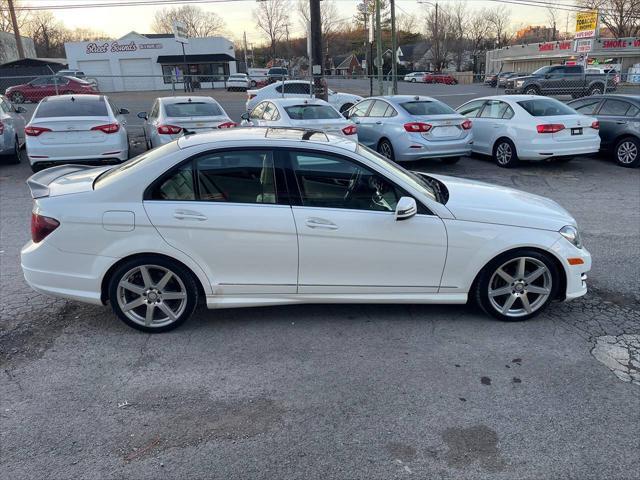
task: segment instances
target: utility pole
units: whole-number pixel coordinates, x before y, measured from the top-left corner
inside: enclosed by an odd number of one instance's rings
[[[440,71],[440,45],[438,33],[438,4],[436,1],[435,6],[435,20],[434,33],[436,49],[436,60],[438,64],[437,66],[436,64],[436,71]]]
[[[323,67],[322,40],[321,23],[320,0],[310,0],[310,25],[312,58],[310,60],[314,86],[314,92],[317,98],[327,101],[327,91],[323,84]]]
[[[395,12],[395,0],[390,0],[391,18],[392,53],[392,80],[393,88],[392,90],[394,95],[398,95],[397,72],[397,52],[398,48],[397,39],[396,25]]]
[[[381,0],[375,0],[376,29],[376,49],[377,53],[376,57],[377,63],[378,89],[378,94],[382,96],[384,94],[383,73],[382,48],[381,16]]]
[[[13,0],[8,0],[8,6],[14,33],[18,55],[19,59],[24,59],[25,57],[24,50],[17,20],[14,7]]]
[[[243,31],[244,49],[244,54],[245,70],[247,74],[248,72],[249,65],[248,62],[247,49],[247,45],[246,30],[244,33]]]

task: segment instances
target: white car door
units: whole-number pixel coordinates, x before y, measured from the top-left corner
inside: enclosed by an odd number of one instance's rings
[[[473,143],[472,152],[487,154],[488,142],[485,137],[489,134],[488,129],[489,127],[486,120],[478,117],[482,110],[486,100],[474,100],[463,105],[457,109],[458,113],[472,120]]]
[[[155,182],[145,194],[144,207],[152,223],[168,243],[193,258],[207,273],[214,291],[220,294],[245,294],[296,293],[298,266],[297,235],[290,204],[279,203],[273,152],[267,149],[255,150],[234,150],[206,152],[195,156]]]
[[[397,202],[406,193],[382,176],[352,160],[315,151],[293,150],[288,153],[292,173],[296,178],[291,183],[300,187],[300,204],[292,207],[298,231],[299,253],[299,293],[348,293],[379,294],[395,292],[412,293],[438,292],[447,250],[447,236],[442,220],[422,207],[419,214],[409,219],[400,221],[395,220],[394,213]]]
[[[473,124],[474,134],[474,144],[479,141],[482,152],[490,156],[493,152],[493,146],[495,142],[499,137],[506,136],[509,125],[509,120],[514,116],[514,111],[506,102],[498,100],[488,100],[484,106],[478,117],[476,117]],[[477,132],[478,137],[476,140],[476,133],[475,129],[478,124],[480,126]]]

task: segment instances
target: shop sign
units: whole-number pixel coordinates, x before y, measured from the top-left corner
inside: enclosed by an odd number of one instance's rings
[[[112,42],[99,43],[93,42],[89,43],[86,48],[86,54],[112,53],[127,52],[134,52],[139,50],[158,49],[162,49],[163,45],[159,43],[150,43],[136,44],[135,40],[127,43],[120,43],[117,41]]]
[[[540,52],[545,52],[559,50],[571,50],[573,46],[573,41],[562,41],[560,42],[551,42],[537,44]]]
[[[579,53],[587,53],[591,51],[592,50],[593,40],[591,39],[577,39],[576,42],[576,52]]]
[[[590,10],[592,11],[576,12],[576,22],[575,37],[576,39],[583,38],[588,38],[595,37],[598,21],[598,14],[597,10]]]
[[[640,38],[630,38],[628,39],[602,39],[601,49],[619,49],[636,48],[640,48]]]

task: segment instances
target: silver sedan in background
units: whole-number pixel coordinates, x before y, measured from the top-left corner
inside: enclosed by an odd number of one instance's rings
[[[377,151],[391,160],[400,161],[409,161],[430,158],[439,158],[446,163],[456,163],[459,158],[470,154],[473,141],[472,122],[445,104],[431,97],[420,96],[396,95],[390,96],[372,97],[362,100],[344,114],[357,125],[359,142]]]
[[[0,161],[5,161],[8,163],[19,163],[20,159],[19,153],[20,145],[20,139],[24,138],[25,119],[21,114],[27,111],[21,106],[15,107],[5,95],[0,95]]]
[[[358,142],[357,129],[353,122],[344,118],[334,107],[327,102],[320,99],[283,98],[285,99],[272,99],[261,102],[250,112],[242,115],[242,126],[283,127],[292,127],[314,129],[345,136]]]
[[[221,128],[231,128],[237,126],[218,102],[214,98],[203,96],[179,96],[177,97],[162,97],[156,99],[150,112],[140,112],[137,116],[144,120],[143,131],[147,149],[154,148],[171,142],[185,133],[199,133]]]

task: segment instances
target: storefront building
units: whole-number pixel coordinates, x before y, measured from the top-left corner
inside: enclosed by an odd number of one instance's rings
[[[581,63],[585,54],[576,52],[575,40],[561,40],[557,41],[520,45],[512,45],[496,50],[488,51],[486,58],[487,73],[494,73],[501,70],[506,71],[525,72],[529,73],[543,66],[571,62]],[[640,38],[635,37],[627,38],[599,38],[591,40],[591,51],[586,54],[588,63],[600,65],[614,65],[625,77],[634,64],[640,63]]]
[[[87,77],[96,79],[101,92],[183,89],[184,60],[181,44],[175,41],[172,34],[150,34],[144,35],[132,32],[116,40],[104,40],[88,42],[72,42],[64,44],[69,68],[83,71]],[[229,74],[236,73],[236,65],[234,47],[231,41],[222,37],[206,37],[204,38],[191,38],[185,46],[186,64],[192,83],[204,88],[215,88],[224,87],[224,80]]]

